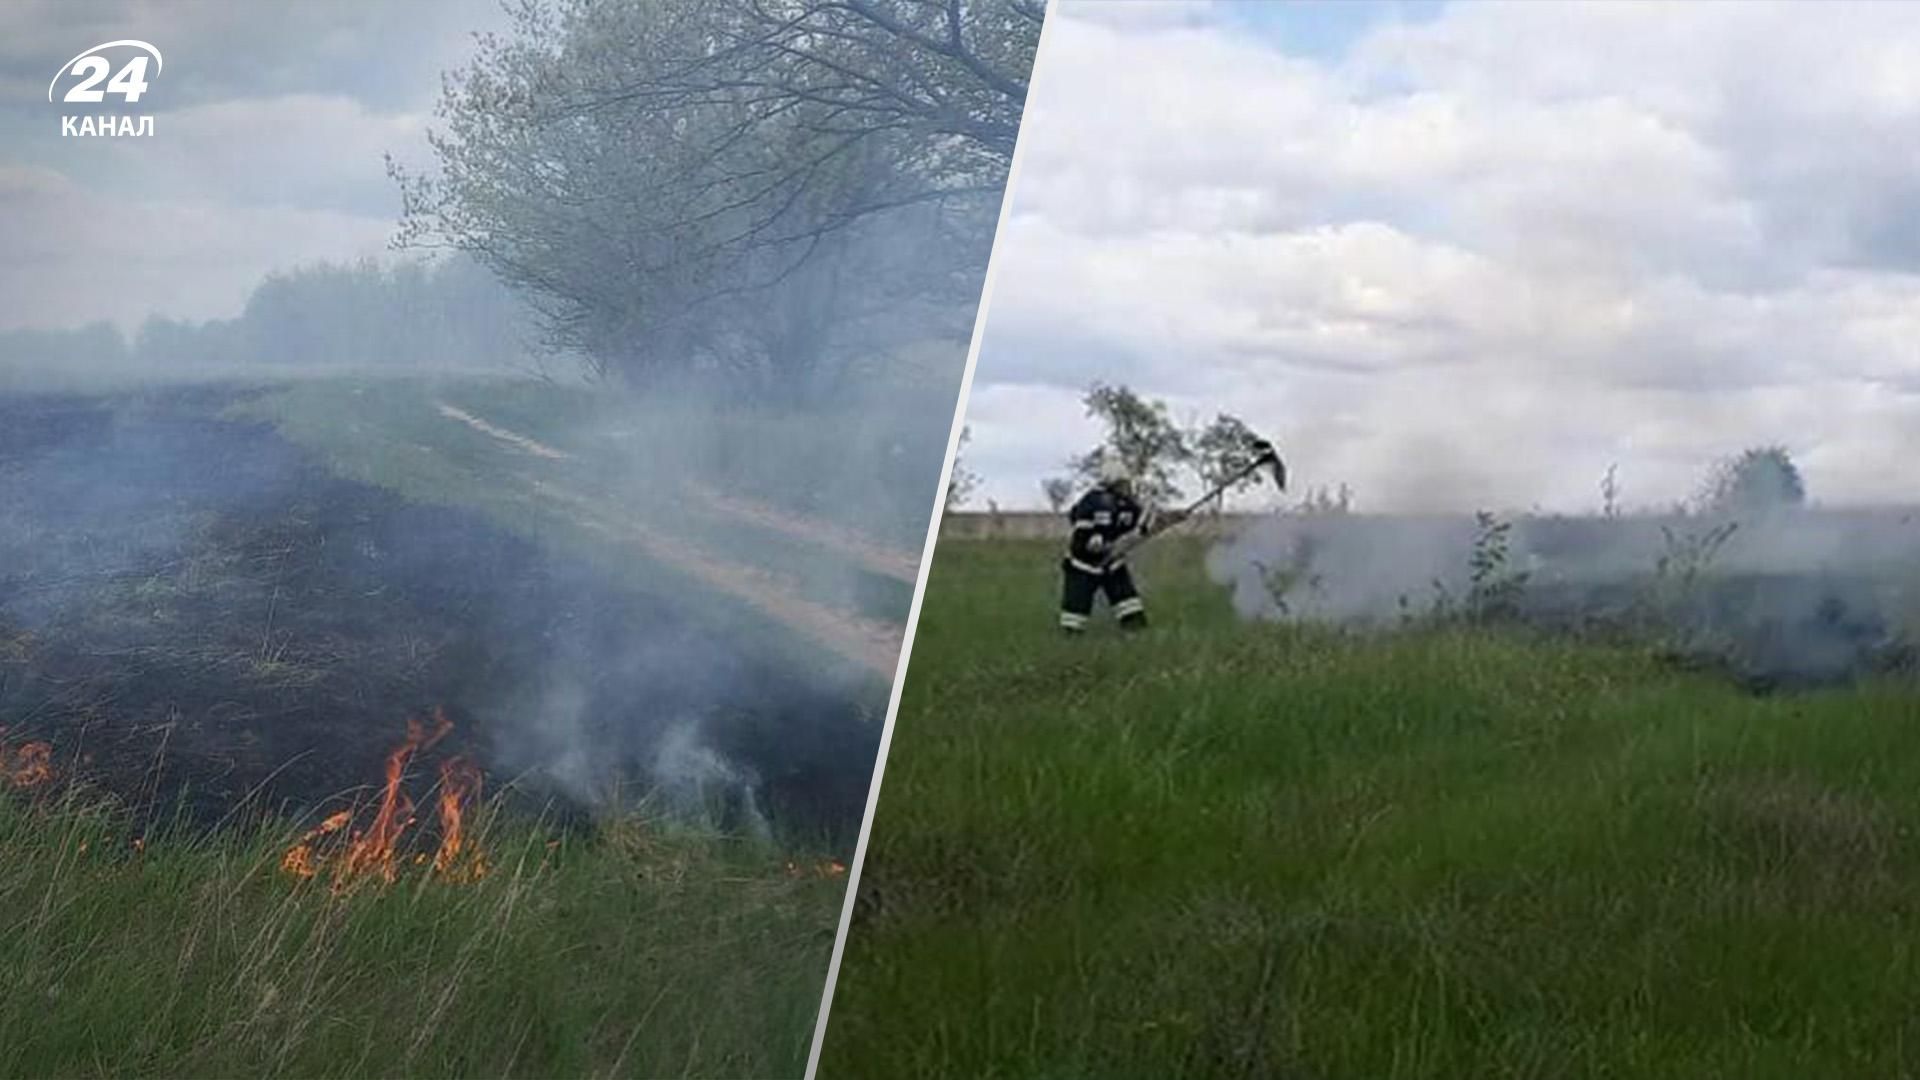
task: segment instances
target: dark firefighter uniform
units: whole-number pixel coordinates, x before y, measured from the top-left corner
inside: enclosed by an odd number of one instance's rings
[[[1062,560],[1063,580],[1060,626],[1074,634],[1085,628],[1098,593],[1104,592],[1121,626],[1132,630],[1146,626],[1144,605],[1135,588],[1124,558],[1109,562],[1108,555],[1119,538],[1145,526],[1143,508],[1130,495],[1105,484],[1089,491],[1068,511],[1072,530],[1066,557]]]

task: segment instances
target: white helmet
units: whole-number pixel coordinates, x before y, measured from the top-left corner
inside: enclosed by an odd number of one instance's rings
[[[1130,482],[1133,477],[1125,462],[1118,453],[1108,452],[1102,455],[1098,471],[1098,477],[1101,484],[1109,487]]]

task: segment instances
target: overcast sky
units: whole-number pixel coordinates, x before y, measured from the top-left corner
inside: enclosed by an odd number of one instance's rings
[[[252,286],[271,268],[381,253],[396,224],[399,197],[384,172],[382,152],[419,165],[428,160],[423,133],[438,95],[440,72],[470,55],[470,31],[504,27],[498,0],[337,0],[271,3],[258,0],[6,0],[0,3],[0,331],[25,326],[58,328],[109,318],[130,331],[150,313],[197,319],[235,315]],[[143,98],[129,107],[112,98],[95,112],[156,117],[152,138],[62,138],[59,117],[96,108],[47,102],[48,84],[63,62],[93,45],[128,38],[151,42],[165,62]],[[133,53],[112,53],[116,67]]]
[[[1783,442],[1801,464],[1813,497],[1830,503],[1914,498],[1920,425],[1920,5],[1703,4],[1097,4],[1067,2],[1050,28],[1029,110],[1010,224],[999,236],[996,290],[970,406],[970,464],[1002,507],[1038,504],[1040,479],[1097,438],[1077,399],[1090,380],[1125,382],[1195,418],[1231,410],[1277,440],[1302,485],[1351,483],[1362,510],[1592,508],[1610,462],[1630,504],[1660,504],[1688,495],[1711,460],[1757,443]]]

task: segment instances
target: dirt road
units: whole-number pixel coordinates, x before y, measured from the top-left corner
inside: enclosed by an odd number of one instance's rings
[[[552,481],[521,474],[519,482],[542,499],[564,510],[577,524],[617,542],[632,544],[650,557],[742,601],[795,632],[880,675],[891,676],[897,666],[904,626],[861,616],[800,595],[777,574],[764,568],[721,560],[601,499]],[[871,571],[908,583],[915,579],[916,560],[837,527],[718,492],[697,484],[688,484],[689,494],[718,513],[832,550]],[[573,456],[439,400],[434,402],[438,412],[494,438],[515,451],[549,460],[569,460]]]

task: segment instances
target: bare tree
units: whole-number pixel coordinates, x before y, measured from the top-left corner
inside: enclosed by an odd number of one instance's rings
[[[467,250],[534,299],[554,343],[589,355],[602,370],[625,377],[706,367],[792,380],[814,371],[838,326],[904,298],[942,295],[971,304],[1023,105],[1042,8],[1022,0],[519,0],[510,35],[484,38],[474,62],[448,77],[432,142],[440,170],[429,177],[392,167],[405,199],[401,244],[447,244]]]
[[[713,144],[714,179],[728,185],[743,204],[762,207],[737,239],[773,244],[808,239],[863,216],[918,202],[1001,192],[1019,129],[1044,5],[1036,0],[739,0],[714,18],[700,50],[674,57],[644,76],[570,107],[595,110],[614,103],[646,102],[652,109],[703,109],[719,104],[738,109],[735,125]],[[846,157],[873,146],[899,166],[885,183],[797,230],[780,228],[780,209],[806,199],[820,175]],[[755,132],[787,151],[770,162],[728,153]]]

